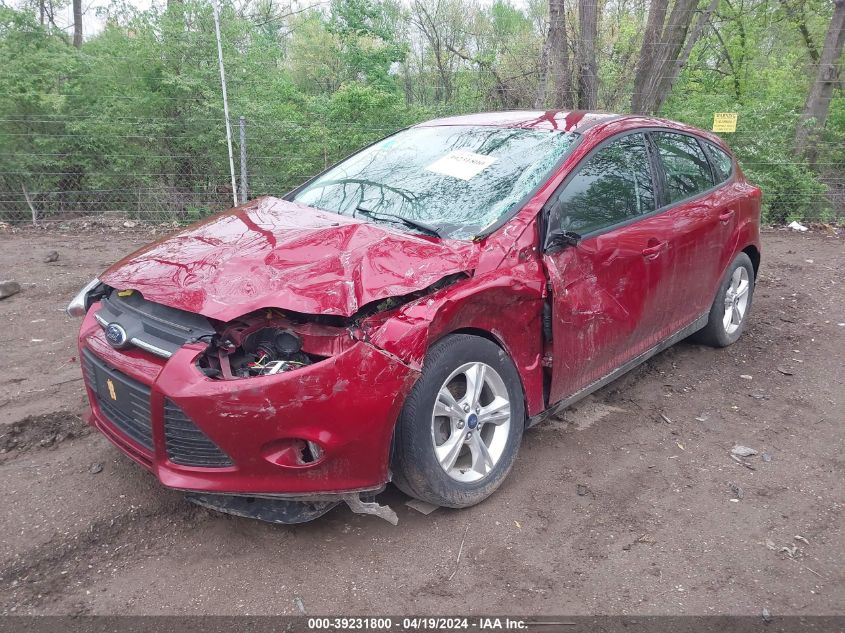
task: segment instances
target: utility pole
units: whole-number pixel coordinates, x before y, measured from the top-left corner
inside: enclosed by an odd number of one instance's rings
[[[223,100],[229,161],[231,180],[232,194],[234,206],[238,206],[238,197],[234,164],[233,156],[231,126],[229,116],[228,100],[222,49],[219,18],[219,8],[216,0],[212,2],[218,53],[219,69]]]
[[[240,164],[240,200],[241,204],[246,203],[248,198],[248,186],[247,163],[246,130],[246,120],[244,116],[239,116]]]

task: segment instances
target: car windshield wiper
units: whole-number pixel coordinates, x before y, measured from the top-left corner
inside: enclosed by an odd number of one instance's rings
[[[394,220],[439,238],[442,238],[439,228],[428,224],[418,220],[414,220],[397,214],[377,212],[358,205],[355,210],[356,211],[377,219]]]

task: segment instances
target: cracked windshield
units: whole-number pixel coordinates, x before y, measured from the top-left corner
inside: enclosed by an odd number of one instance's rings
[[[341,214],[360,218],[371,222],[388,223],[402,229],[457,239],[469,239],[492,227],[516,211],[521,202],[545,179],[571,146],[577,135],[565,132],[466,126],[440,126],[408,129],[387,138],[351,157],[312,182],[294,197],[297,202]]]

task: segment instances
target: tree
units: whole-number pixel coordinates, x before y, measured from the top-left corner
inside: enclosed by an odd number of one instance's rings
[[[777,222],[794,219],[843,221],[845,206],[837,200],[845,151],[845,96],[835,72],[841,69],[842,0],[722,0],[717,10],[712,0],[489,0],[306,0],[223,1],[221,26],[232,114],[245,116],[250,130],[248,152],[253,194],[285,192],[353,150],[409,124],[452,112],[539,107],[628,109],[635,90],[638,109],[708,128],[714,111],[738,111],[741,130],[729,139],[750,181],[763,187],[765,220]],[[25,191],[44,219],[61,212],[155,214],[182,220],[198,218],[231,201],[213,22],[208,0],[164,0],[143,11],[129,0],[110,2],[102,29],[86,34],[84,56],[72,46],[74,31],[54,24],[53,13],[71,9],[72,0],[17,0],[15,10],[0,3],[0,140],[0,221],[30,219]],[[800,115],[802,126],[785,131]]]
[[[541,108],[545,107],[547,99],[547,85],[551,75],[552,87],[552,104],[554,108],[569,109],[574,106],[569,53],[569,44],[566,31],[565,6],[563,0],[549,0],[549,22],[548,31],[542,51],[540,67],[540,75],[534,107]]]
[[[579,14],[580,36],[578,47],[578,108],[588,110],[593,110],[597,108],[598,88],[597,65],[595,43],[597,32],[598,13],[596,0],[579,0]]]
[[[398,7],[389,2],[368,0],[332,0],[328,30],[339,38],[341,57],[345,64],[352,79],[366,82],[386,90],[396,90],[398,85],[389,72],[392,63],[403,61],[407,53],[405,45],[398,41]]]
[[[454,51],[463,49],[464,30],[462,24],[465,8],[453,0],[414,0],[412,4],[411,21],[428,43],[438,77],[438,82],[435,86],[435,101],[439,103],[447,103],[451,101],[454,93],[453,79],[459,57]]]
[[[83,37],[82,10],[82,0],[72,0],[74,23],[73,46],[77,48],[81,48]]]
[[[824,42],[813,83],[811,84],[796,131],[795,142],[795,150],[798,155],[806,158],[812,163],[816,162],[817,151],[816,142],[818,133],[826,124],[834,88],[839,80],[840,60],[845,42],[845,0],[835,0],[833,12]]]
[[[677,77],[689,58],[692,48],[701,36],[708,20],[717,7],[720,0],[711,0],[707,8],[699,14],[695,26],[690,30],[699,0],[676,0],[671,12],[668,11],[669,0],[652,0],[637,67],[631,104],[631,109],[638,113],[656,113],[666,100]]]
[[[781,4],[789,18],[794,21],[797,28],[806,46],[811,59],[814,63],[818,63],[820,58],[818,50],[807,23],[807,16],[805,10],[804,2],[799,2],[797,7],[788,0],[781,0]]]

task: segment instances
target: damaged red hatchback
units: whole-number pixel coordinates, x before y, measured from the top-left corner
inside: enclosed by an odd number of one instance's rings
[[[79,342],[93,425],[167,486],[187,491],[193,501],[219,510],[285,523],[310,520],[344,500],[353,511],[373,513],[395,522],[395,513],[373,500],[390,480],[408,494],[439,506],[462,507],[481,502],[500,485],[514,463],[524,428],[597,389],[678,340],[694,334],[704,343],[725,347],[738,339],[745,325],[759,262],[760,190],[748,183],[724,143],[709,133],[664,120],[579,112],[511,112],[454,117],[423,123],[381,140],[333,167],[281,199],[262,197],[148,246],[112,266],[80,292],[68,312],[84,316]]]

